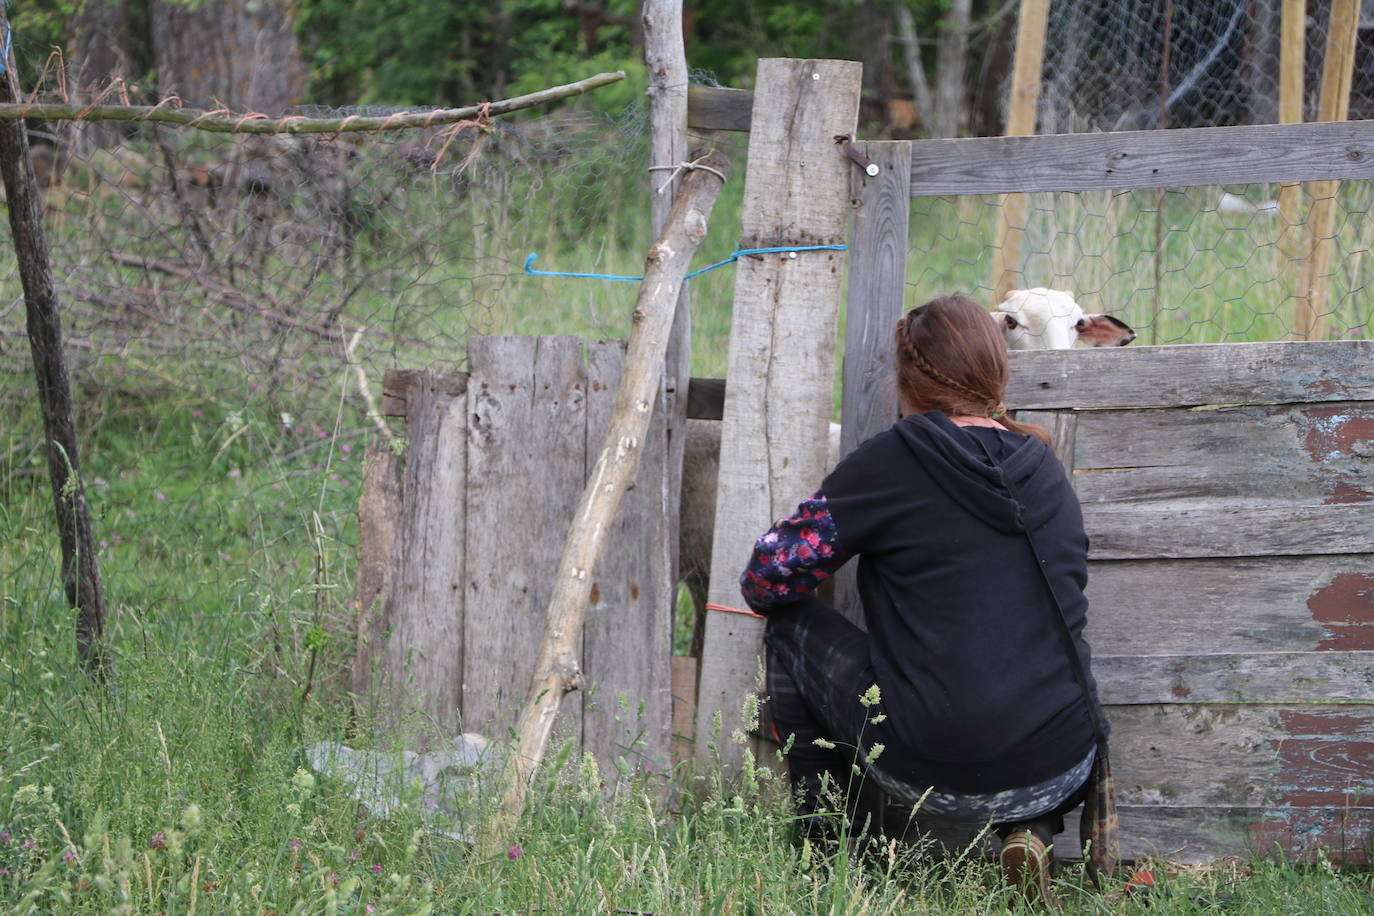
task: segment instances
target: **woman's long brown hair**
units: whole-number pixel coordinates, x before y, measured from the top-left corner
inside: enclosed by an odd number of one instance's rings
[[[951,416],[990,417],[1012,431],[1032,435],[1049,445],[1051,437],[1043,427],[1016,422],[1008,417],[1004,397],[1008,374],[1008,361],[1005,340],[985,309],[962,294],[940,296],[910,311],[898,321],[895,330],[897,357],[897,388],[904,408],[922,411],[939,410]]]

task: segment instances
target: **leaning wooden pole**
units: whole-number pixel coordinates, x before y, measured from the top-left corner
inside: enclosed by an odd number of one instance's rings
[[[1338,181],[1316,181],[1310,185],[1311,204],[1308,222],[1309,250],[1304,297],[1298,300],[1294,324],[1294,338],[1302,340],[1326,339],[1326,320],[1330,311],[1332,263],[1335,255]],[[1344,121],[1348,116],[1360,7],[1360,0],[1334,0],[1330,13],[1317,121]]]
[[[541,760],[564,695],[580,687],[579,648],[595,567],[624,494],[633,481],[659,389],[674,310],[691,261],[706,232],[709,217],[729,167],[725,155],[712,149],[693,156],[701,167],[688,172],[662,233],[650,250],[637,302],[617,399],[601,454],[588,480],[563,549],[547,614],[545,631],[530,688],[517,724],[517,741],[497,822],[488,835],[487,849],[498,851],[506,834],[523,812],[529,781]]]
[[[1019,17],[1006,136],[1027,136],[1035,133],[1050,0],[1023,0]],[[1029,196],[1025,194],[1008,194],[1003,196],[997,225],[992,277],[994,302],[1001,302],[1010,290],[1019,284],[1021,245],[1029,213]]]
[[[62,559],[61,576],[68,604],[77,611],[76,644],[79,659],[93,676],[104,677],[107,663],[103,647],[104,599],[87,504],[80,476],[73,398],[64,355],[60,315],[42,223],[43,208],[31,160],[25,121],[0,119],[0,176],[3,180],[12,235],[24,294],[27,329],[44,425],[50,478],[53,490]],[[0,82],[0,102],[11,102],[19,97],[13,59],[6,50]],[[0,32],[9,33],[7,18],[0,12]]]

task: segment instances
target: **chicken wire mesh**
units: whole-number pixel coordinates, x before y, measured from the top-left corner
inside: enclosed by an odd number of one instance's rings
[[[1367,337],[1370,331],[1374,233],[1374,182],[1341,182],[1333,197],[1314,197],[1314,185],[1295,186],[1301,218],[1292,222],[1280,211],[1276,184],[1112,192],[1032,193],[1015,286],[1067,289],[1088,312],[1106,312],[1134,327],[1139,345],[1284,340],[1300,335],[1311,276],[1306,216],[1320,199],[1335,206],[1331,265],[1316,278],[1328,291],[1306,336],[1331,339]],[[913,200],[907,299],[918,302],[947,289],[977,289],[979,298],[991,302],[1001,199],[995,196],[919,199]]]
[[[1071,289],[1087,311],[1108,311],[1136,328],[1139,343],[1157,344],[1368,336],[1371,309],[1370,214],[1374,185],[1364,180],[1336,183],[1237,185],[1150,190],[1031,194],[1016,254],[998,251],[1001,197],[927,198],[913,200],[907,297],[917,301],[951,288],[974,290],[991,306],[1005,253],[1015,286]],[[1036,129],[1041,134],[1265,124],[1278,121],[1281,0],[1108,0],[1098,3],[1050,3]],[[1309,2],[1304,27],[1304,118],[1316,118],[1331,14],[1330,2]],[[1349,117],[1356,120],[1374,114],[1374,3],[1367,3],[1357,25]]]
[[[1039,114],[1039,133],[1057,133],[1278,123],[1282,0],[1104,0],[1092,3],[1051,3],[1047,25]],[[1316,118],[1331,15],[1332,0],[1309,0],[1304,24],[1303,103],[1305,121]],[[1362,119],[1374,115],[1374,4],[1366,1],[1358,21],[1349,118]]]

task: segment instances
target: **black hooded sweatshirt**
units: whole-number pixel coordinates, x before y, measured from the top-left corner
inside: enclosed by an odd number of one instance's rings
[[[1033,437],[997,429],[957,426],[941,412],[911,415],[857,447],[824,481],[821,490],[842,553],[859,556],[857,583],[869,631],[871,660],[888,718],[877,731],[888,741],[881,764],[892,777],[963,793],[994,792],[1049,780],[1081,761],[1095,742],[1088,701],[1073,672],[1057,611],[1025,533],[1029,529],[1067,622],[1084,671],[1090,673],[1090,650],[1084,639],[1087,542],[1080,507],[1062,467],[1048,446]]]

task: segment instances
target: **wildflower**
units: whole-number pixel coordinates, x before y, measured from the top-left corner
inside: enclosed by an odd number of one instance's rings
[[[813,745],[825,749],[834,749],[836,745],[832,742],[826,739],[820,737],[813,739]]]
[[[366,831],[363,829],[357,829],[355,832],[355,842],[362,843],[366,836]]]
[[[872,764],[881,754],[885,749],[885,745],[881,743],[876,743],[871,746],[866,758],[866,763]]]
[[[288,842],[288,846],[293,850],[299,850],[302,846],[302,841],[298,838],[292,837]]]
[[[860,699],[861,704],[868,708],[877,705],[880,700],[880,688],[875,684],[869,687]]]
[[[68,847],[64,852],[61,858],[64,863],[70,865],[76,860],[76,853],[72,848]]]
[[[168,845],[167,838],[164,832],[156,832],[150,837],[149,844],[149,848],[156,850],[166,850]]]
[[[0,830],[0,844],[6,844],[10,843],[12,838],[10,832],[7,830]]]
[[[523,850],[519,842],[510,844],[507,850],[507,858],[511,860],[519,860],[523,855]]]
[[[340,447],[341,452],[344,454],[351,454],[351,445],[347,443],[343,443]]]
[[[356,849],[350,851],[347,855],[346,859],[350,864],[356,862],[360,856],[360,852]]]
[[[376,875],[380,875],[383,869],[381,863],[377,862],[371,866],[372,873]]]
[[[233,468],[228,472],[228,476],[232,479],[237,479],[242,477],[242,473],[241,469],[237,468]]]
[[[168,500],[166,494],[160,491],[155,493],[155,499],[160,502]]]
[[[203,411],[200,409],[195,409],[191,412],[192,418],[198,418],[203,415]]]
[[[38,844],[36,840],[31,838],[24,841],[21,848],[25,850],[32,850],[37,848]]]
[[[869,720],[871,724],[880,724],[885,721],[887,717],[886,714],[879,714]]]

